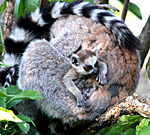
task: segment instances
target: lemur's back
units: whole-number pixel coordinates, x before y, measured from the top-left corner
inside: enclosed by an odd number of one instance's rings
[[[105,27],[98,23],[93,22],[92,20],[81,17],[72,16],[60,19],[55,22],[51,29],[51,40],[50,44],[46,41],[38,41],[30,44],[23,56],[21,63],[21,67],[19,71],[19,78],[18,83],[21,89],[32,89],[41,93],[41,95],[45,97],[45,101],[36,101],[37,103],[47,115],[60,118],[64,121],[83,119],[87,119],[89,120],[94,119],[97,115],[105,112],[110,106],[132,93],[135,89],[137,85],[139,77],[139,59],[138,55],[136,51],[131,52],[125,49],[121,49],[114,44],[114,40],[112,35]],[[62,82],[62,78],[69,69],[70,65],[68,60],[66,56],[68,56],[79,48],[80,44],[83,49],[88,48],[92,48],[101,43],[101,49],[99,53],[99,59],[107,63],[108,67],[108,84],[104,86],[99,86],[97,91],[92,94],[85,107],[77,107],[76,101],[74,97],[65,87]],[[92,88],[93,83],[95,83],[95,79],[90,78],[87,80],[77,80],[76,85],[82,90],[82,86]]]

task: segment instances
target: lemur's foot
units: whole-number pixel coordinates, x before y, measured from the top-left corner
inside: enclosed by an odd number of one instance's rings
[[[97,87],[93,87],[95,88],[85,88],[83,92],[83,97],[86,102],[90,97],[97,89]]]
[[[99,82],[99,85],[105,85],[107,82],[107,77],[103,74],[99,74],[97,78],[96,79],[97,82]]]
[[[88,99],[89,99],[90,95],[91,97],[90,90],[91,89],[87,88],[85,89],[84,89],[83,93],[83,97],[85,101]]]
[[[83,97],[81,98],[77,98],[77,106],[80,107],[84,106],[86,102],[85,101]]]

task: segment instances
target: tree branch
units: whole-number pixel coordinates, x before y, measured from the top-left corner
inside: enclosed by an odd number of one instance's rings
[[[149,50],[150,46],[150,15],[149,17],[146,24],[145,25],[139,37],[141,41],[141,45],[142,47],[140,52],[141,60],[141,67],[142,67],[146,56]]]
[[[125,21],[126,15],[129,7],[130,1],[131,0],[125,0],[123,9],[121,17],[123,21]]]
[[[114,123],[118,120],[120,116],[129,114],[130,115],[135,115],[139,114],[144,117],[149,118],[150,118],[150,98],[143,98],[137,94],[135,93],[131,96],[129,96],[120,102],[116,104],[105,113],[101,115],[97,118],[96,117],[96,121],[89,126],[86,131],[81,131],[77,134],[84,135],[86,135],[90,133],[91,135],[96,133],[102,128],[110,125]]]
[[[13,18],[14,10],[15,0],[8,0],[7,2],[5,16],[4,20],[5,18],[4,25],[4,40],[10,33],[12,28],[13,22]],[[5,51],[5,47],[3,44],[3,54]]]

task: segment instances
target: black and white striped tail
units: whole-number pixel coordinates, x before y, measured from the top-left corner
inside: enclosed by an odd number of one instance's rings
[[[62,15],[68,14],[66,15],[73,14],[80,16],[83,16],[91,19],[96,22],[99,22],[105,26],[110,30],[114,37],[120,47],[123,47],[131,51],[133,51],[137,49],[140,49],[140,43],[139,39],[137,39],[123,21],[119,19],[119,18],[115,16],[110,12],[106,10],[101,9],[97,6],[96,6],[89,2],[81,2],[65,3],[57,2],[53,8],[52,13],[53,18],[57,18]]]
[[[99,22],[106,26],[112,33],[119,46],[123,47],[130,50],[135,50],[140,48],[139,45],[139,41],[133,34],[125,24],[122,20],[119,19],[110,12],[106,10],[101,9],[97,6],[96,6],[89,2],[82,2],[76,1],[71,3],[67,2],[54,2],[50,4],[44,5],[39,8],[34,12],[24,17],[22,17],[17,21],[16,25],[9,36],[5,41],[5,43],[6,53],[12,55],[12,54],[16,56],[16,57],[20,57],[22,53],[23,53],[30,42],[35,39],[39,39],[44,38],[49,39],[49,34],[51,25],[55,22],[56,19],[62,16],[70,15],[74,15],[83,16],[89,18],[90,18],[94,21]]]
[[[96,6],[89,2],[82,2],[76,1],[71,3],[67,2],[54,2],[50,4],[43,5],[34,12],[25,16],[26,17],[21,17],[17,22],[10,35],[5,40],[5,46],[6,52],[4,56],[3,63],[9,65],[10,61],[11,62],[15,63],[10,65],[18,64],[22,55],[30,42],[34,40],[39,39],[45,38],[45,39],[49,40],[49,36],[50,28],[57,18],[68,15],[74,15],[83,16],[91,19],[94,21],[101,23],[109,29],[120,47],[123,47],[131,51],[132,51],[136,50],[140,48],[140,44],[138,40],[124,23],[123,21],[119,19],[110,12],[106,10],[101,9],[97,6]]]
[[[11,85],[16,85],[18,77],[18,65],[13,65],[15,66],[5,68],[0,71],[0,81],[3,87],[4,86],[6,88]]]

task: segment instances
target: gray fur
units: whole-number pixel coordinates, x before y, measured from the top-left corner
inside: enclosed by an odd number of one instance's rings
[[[41,95],[45,97],[45,100],[36,101],[37,106],[39,106],[47,115],[52,117],[59,118],[64,122],[76,121],[81,120],[93,120],[96,116],[105,112],[108,108],[110,106],[132,93],[135,89],[137,85],[139,77],[139,59],[137,54],[125,51],[125,55],[123,58],[122,52],[119,47],[114,45],[113,42],[114,41],[111,37],[106,34],[107,30],[101,24],[97,24],[90,20],[85,18],[71,16],[67,18],[63,18],[59,20],[53,25],[51,33],[53,38],[49,44],[47,41],[41,40],[31,43],[23,55],[19,71],[19,75],[18,84],[20,88],[24,90],[28,89],[38,91]],[[77,107],[77,103],[75,98],[66,88],[63,84],[62,80],[63,76],[67,73],[71,66],[67,57],[73,52],[81,45],[83,49],[90,48],[92,49],[101,43],[101,49],[99,53],[99,59],[107,63],[108,63],[108,84],[103,87],[99,85],[97,90],[93,87],[93,83],[92,79],[88,85],[87,81],[83,79],[75,81],[75,85],[81,89],[83,84],[85,91],[90,88],[90,92],[91,94],[85,106],[86,107]],[[123,85],[122,89],[115,94],[115,101],[107,89],[114,83],[118,83]],[[128,63],[124,62],[127,57]],[[90,42],[94,40],[96,42]],[[84,95],[87,95],[86,91]],[[127,86],[131,86],[130,88]]]
[[[45,99],[44,100],[36,101],[37,105],[49,116],[50,116],[62,119],[65,123],[71,120],[84,119],[92,119],[98,114],[93,112],[87,117],[88,113],[85,117],[81,115],[86,112],[85,108],[81,108],[77,107],[75,98],[74,97],[66,88],[63,84],[62,79],[65,74],[69,69],[70,67],[69,60],[60,53],[48,42],[44,40],[39,40],[31,43],[24,54],[23,55],[20,67],[19,72],[18,86],[23,90],[31,89],[32,90],[38,91],[41,95],[45,97]]]

